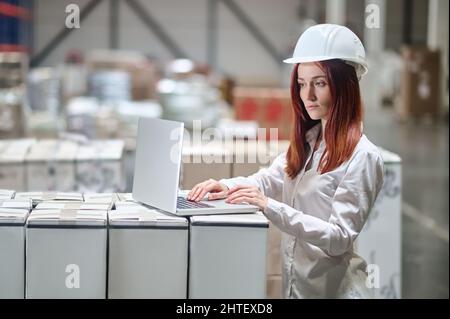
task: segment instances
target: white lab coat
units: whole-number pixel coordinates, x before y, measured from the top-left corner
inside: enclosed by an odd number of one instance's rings
[[[320,158],[326,146],[323,139],[313,156],[310,169],[305,172],[304,167],[293,180],[284,171],[286,164],[286,153],[279,154],[270,167],[248,177],[240,177],[220,180],[229,187],[245,184],[258,186],[268,199],[268,205],[264,213],[283,233],[281,246],[283,259],[283,293],[286,298],[371,298],[374,292],[366,286],[367,273],[365,261],[353,252],[353,243],[362,229],[382,185],[384,171],[382,158],[376,146],[363,134],[350,159],[334,170],[321,175],[317,171]],[[312,150],[321,129],[321,124],[317,124],[306,133],[306,139],[309,145],[309,150]],[[309,151],[307,163],[310,159],[313,152]],[[276,200],[281,194],[282,202]]]

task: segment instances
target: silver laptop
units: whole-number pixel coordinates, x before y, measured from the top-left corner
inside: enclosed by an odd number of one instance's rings
[[[134,200],[167,212],[183,216],[207,214],[220,214],[253,213],[260,209],[256,206],[245,204],[229,204],[222,200],[192,202],[186,199],[187,193],[179,193],[179,180],[182,157],[182,148],[184,124],[179,122],[148,118],[140,118],[138,124],[137,144],[136,148],[134,177],[132,195]]]

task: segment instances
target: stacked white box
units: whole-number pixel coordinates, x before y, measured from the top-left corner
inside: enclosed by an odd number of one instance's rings
[[[55,155],[57,151],[58,141],[51,139],[43,139],[35,143],[30,149],[25,158],[26,165],[26,169],[27,191],[47,191],[56,190],[56,166]]]
[[[25,230],[24,225],[29,212],[29,209],[11,208],[0,208],[0,299],[24,299],[25,275]]]
[[[47,201],[62,201],[79,202],[83,202],[83,196],[81,193],[73,192],[16,192],[14,199],[31,199],[34,207],[40,202]]]
[[[79,146],[78,152],[76,158],[76,179],[77,189],[83,192],[115,192],[123,190],[125,182],[123,164],[123,158],[124,142],[121,140],[96,140],[88,144]]]
[[[78,146],[75,142],[62,140],[44,140],[39,141],[31,147],[26,157],[27,177],[27,190],[32,191],[42,190],[51,191],[57,190],[60,191],[74,191],[76,187],[75,182],[75,157],[77,153]]]
[[[202,298],[266,298],[266,257],[268,221],[260,212],[255,214],[211,215],[194,216],[190,217],[190,246],[189,269],[189,298],[193,299]]]
[[[14,199],[4,199],[0,200],[0,208],[8,208],[25,209],[29,211],[31,211],[32,207],[32,200],[28,198],[29,199],[12,198]]]
[[[99,203],[110,204],[112,208],[113,205],[114,207],[115,202],[118,201],[118,195],[115,193],[85,193],[83,194],[84,200],[84,202],[89,203]]]
[[[15,195],[15,191],[14,190],[4,189],[0,189],[0,200],[7,199],[11,199]]]
[[[384,183],[372,210],[366,223],[355,243],[355,249],[357,253],[365,259],[368,264],[368,272],[372,279],[376,298],[390,299],[393,298],[401,298],[402,273],[401,268],[401,206],[402,198],[401,194],[402,190],[401,179],[401,159],[398,155],[380,148],[380,151],[384,161],[385,171]]]
[[[40,210],[31,212],[26,224],[27,241],[26,246],[26,298],[96,298],[101,299],[106,297],[107,221],[107,211],[81,210]]]
[[[140,206],[119,206],[118,210],[109,212],[109,269],[108,298],[186,298],[187,288],[188,241],[188,219],[166,214]]]
[[[111,203],[94,203],[62,201],[44,201],[37,204],[34,211],[43,210],[51,210],[53,209],[62,210],[109,210],[113,207]]]
[[[30,146],[35,143],[35,139],[20,139],[16,140],[8,140],[0,141],[0,188],[13,189],[17,191],[25,191],[27,183],[26,182],[25,161],[25,157]]]

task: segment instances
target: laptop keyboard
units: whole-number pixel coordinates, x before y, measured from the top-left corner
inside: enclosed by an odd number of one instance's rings
[[[188,201],[186,198],[182,197],[178,197],[177,200],[177,208],[180,209],[186,209],[205,208],[211,208],[215,206],[213,206],[200,202]]]

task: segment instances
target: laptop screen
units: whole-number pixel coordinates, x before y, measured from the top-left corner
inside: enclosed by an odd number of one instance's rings
[[[135,162],[133,184],[133,199],[143,203],[171,213],[175,213],[176,209],[182,153],[182,147],[184,124],[180,122],[148,118],[140,118],[138,124],[138,129],[135,158]]]

